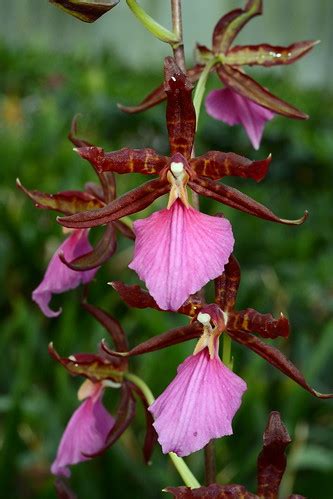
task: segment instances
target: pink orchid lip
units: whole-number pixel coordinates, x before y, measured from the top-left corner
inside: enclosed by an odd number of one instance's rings
[[[158,439],[164,453],[173,452],[180,456],[186,456],[202,448],[213,438],[219,438],[233,433],[232,426],[232,419],[240,406],[243,393],[246,391],[246,384],[243,380],[224,365],[218,356],[211,358],[206,347],[196,355],[191,355],[178,367],[177,375],[166,389],[149,408],[154,417],[154,426],[158,434]]]
[[[150,293],[156,301],[159,307],[164,310],[178,310],[190,295],[196,293],[209,281],[221,275],[232,251],[234,243],[231,225],[227,219],[220,217],[213,217],[199,212],[191,207],[186,208],[180,199],[176,199],[170,208],[156,212],[146,219],[138,220],[133,224],[136,235],[134,257],[129,267],[137,272],[140,278],[145,282]]]
[[[59,445],[56,458],[51,467],[51,472],[56,475],[70,477],[70,466],[90,459],[89,455],[94,454],[104,447],[106,439],[110,431],[114,424],[114,419],[108,412],[102,403],[103,391],[103,384],[99,382],[95,384],[88,380],[81,387],[80,397],[84,399],[80,405],[75,411],[69,421],[64,432]]]

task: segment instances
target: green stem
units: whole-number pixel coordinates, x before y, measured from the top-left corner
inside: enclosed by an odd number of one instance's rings
[[[135,384],[141,390],[145,397],[148,404],[149,405],[151,405],[154,401],[155,400],[153,395],[149,387],[148,386],[141,378],[134,374],[129,372],[125,372],[127,373],[124,373],[124,377]]]
[[[170,451],[169,456],[175,467],[182,478],[186,486],[193,488],[199,488],[200,484],[195,477],[182,458],[178,457],[175,453],[171,452]],[[140,378],[134,374],[128,372],[124,373],[124,377],[133,383],[141,390],[150,406],[153,403],[155,399],[150,389],[146,383]]]
[[[190,470],[184,460],[171,451],[169,454],[170,459],[173,463],[179,474],[182,478],[185,484],[192,489],[198,488],[201,486],[200,484]]]
[[[225,365],[232,370],[233,368],[233,360],[231,356],[231,339],[227,334],[223,334],[223,347],[222,360]]]
[[[128,216],[125,216],[120,219],[125,225],[131,229],[133,229],[133,223],[132,219]]]
[[[184,73],[186,73],[185,58],[183,39],[182,14],[181,0],[171,0],[171,5],[172,21],[173,31],[178,39],[178,44],[173,45],[173,52],[175,60],[177,64]]]
[[[212,67],[216,64],[217,60],[214,56],[206,65],[204,69],[201,74],[197,84],[195,90],[193,101],[196,113],[196,127],[198,127],[199,117],[201,107],[204,94],[206,87],[207,80]]]
[[[145,28],[161,41],[171,44],[172,46],[178,44],[179,40],[177,35],[171,31],[167,29],[157,22],[148,14],[145,11],[137,2],[136,0],[126,0],[127,4],[133,13],[137,18],[141,22]]]

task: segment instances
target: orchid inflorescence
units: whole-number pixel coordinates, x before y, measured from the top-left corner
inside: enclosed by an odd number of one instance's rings
[[[63,435],[51,471],[59,477],[70,475],[69,466],[91,458],[105,451],[121,436],[134,418],[137,401],[142,403],[146,413],[147,431],[143,447],[145,460],[149,462],[156,442],[177,462],[175,456],[186,456],[205,447],[210,441],[233,433],[232,420],[240,405],[247,383],[234,373],[230,355],[219,356],[219,343],[221,337],[226,347],[231,339],[252,350],[313,395],[320,398],[332,398],[333,394],[321,394],[310,387],[297,367],[265,339],[288,338],[290,322],[282,313],[276,320],[271,314],[262,314],[251,308],[239,311],[235,308],[240,279],[240,267],[233,253],[235,243],[231,224],[222,213],[212,216],[199,211],[198,196],[204,196],[253,216],[281,224],[300,225],[307,219],[307,213],[295,220],[280,218],[267,207],[220,181],[229,176],[241,177],[259,182],[267,175],[271,159],[251,160],[231,152],[210,151],[195,158],[193,150],[202,95],[210,73],[215,70],[225,88],[209,93],[206,99],[207,113],[231,125],[242,123],[254,147],[259,147],[265,121],[278,114],[291,118],[306,119],[304,113],[275,96],[245,73],[243,66],[289,64],[306,54],[316,43],[311,41],[296,43],[286,47],[275,47],[270,45],[232,46],[235,37],[250,19],[262,13],[262,1],[249,0],[244,9],[236,9],[223,16],[214,27],[211,49],[198,44],[196,65],[186,71],[179,64],[180,39],[153,21],[133,0],[127,0],[129,7],[157,37],[169,42],[174,50],[174,57],[166,57],[164,63],[164,82],[136,106],[119,106],[125,113],[143,111],[166,99],[166,119],[170,149],[170,156],[161,155],[152,148],[134,149],[126,148],[109,152],[77,137],[76,117],[73,121],[69,136],[77,154],[91,164],[100,182],[86,184],[83,190],[48,194],[25,188],[19,180],[17,185],[38,207],[59,212],[58,222],[70,233],[52,258],[42,281],[31,296],[46,316],[57,317],[62,311],[53,311],[49,305],[53,293],[62,293],[83,284],[87,286],[98,270],[116,252],[116,231],[134,242],[134,256],[129,266],[145,284],[147,289],[117,281],[110,283],[122,300],[130,307],[169,311],[187,316],[190,323],[156,336],[130,349],[125,332],[118,321],[107,312],[89,302],[85,291],[82,307],[104,326],[112,342],[101,341],[96,354],[78,353],[62,358],[50,343],[49,352],[70,374],[85,378],[77,396],[82,402],[71,418]],[[277,413],[272,413],[264,437],[264,448],[258,459],[258,495],[252,494],[240,485],[200,487],[194,476],[184,480],[188,487],[168,488],[168,492],[179,498],[204,497],[276,497],[285,466],[284,450],[290,439]],[[179,367],[175,378],[155,401],[146,384],[130,371],[130,358],[191,340],[198,340],[193,352]],[[92,22],[119,2],[105,3],[53,0],[62,9],[87,22]],[[116,190],[116,175],[132,173],[154,175],[153,179],[118,197]],[[129,216],[141,211],[167,193],[165,208],[131,224]],[[108,388],[121,390],[118,410],[112,416],[103,404],[103,394]],[[104,234],[93,249],[89,242],[89,230],[101,225],[105,226]],[[215,303],[206,303],[203,287],[214,279],[215,284]],[[59,496],[66,484],[57,481]]]

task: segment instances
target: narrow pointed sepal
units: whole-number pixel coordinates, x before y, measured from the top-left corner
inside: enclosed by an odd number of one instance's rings
[[[90,212],[85,211],[68,217],[58,217],[57,221],[63,226],[73,228],[92,227],[99,226],[140,211],[147,207],[155,200],[169,191],[169,184],[159,179],[155,179],[138,187],[118,198],[100,210],[94,210]]]
[[[124,148],[118,151],[106,152],[100,147],[90,146],[92,147],[81,147],[76,150],[79,155],[90,162],[99,173],[110,171],[120,174],[132,173],[151,174],[158,174],[167,164],[167,158],[158,154],[151,148],[139,149],[134,149]]]
[[[217,67],[217,72],[222,82],[228,87],[240,95],[273,112],[290,118],[299,119],[308,119],[308,115],[299,110],[281,99],[275,96],[259,84],[249,76],[234,67],[223,65]]]
[[[279,223],[289,225],[300,225],[305,222],[308,216],[307,210],[301,218],[293,220],[284,219],[280,218],[263,205],[237,190],[229,186],[218,183],[207,178],[197,178],[194,180],[189,182],[189,186],[196,192],[201,195],[211,198],[224,204],[244,212],[260,218]]]
[[[127,113],[136,113],[144,111],[158,104],[167,99],[167,95],[165,91],[165,85],[166,84],[162,83],[148,94],[139,104],[130,106],[118,104],[119,109]],[[200,75],[204,68],[204,65],[201,64],[197,64],[191,68],[187,70],[187,76],[191,83],[195,83],[199,79]]]
[[[214,28],[212,41],[213,43],[213,49],[215,53],[227,53],[228,49],[239,32],[253,17],[261,15],[262,11],[262,0],[248,0],[243,10],[239,8],[229,12],[220,19]]]
[[[193,321],[191,324],[170,330],[159,335],[155,336],[136,346],[129,351],[119,352],[114,351],[109,348],[105,341],[102,340],[101,347],[107,354],[122,357],[128,357],[140,355],[169,347],[201,336],[203,332],[202,324],[197,321]]]
[[[114,227],[113,227],[112,223],[108,224],[104,233],[100,240],[94,248],[90,252],[83,255],[69,262],[63,253],[59,253],[60,260],[68,267],[73,270],[80,271],[85,271],[93,269],[98,267],[102,265],[108,261],[115,252],[117,246]]]
[[[111,337],[114,343],[116,350],[121,351],[126,351],[128,348],[128,344],[126,335],[121,325],[118,320],[104,310],[87,302],[82,303],[83,308],[95,318],[105,329]]]
[[[193,85],[184,73],[179,68],[172,57],[165,57],[165,89],[167,96],[167,104],[166,115],[171,154],[178,153],[182,154],[188,159],[191,155],[194,139],[196,123],[196,115],[192,100],[192,93]]]
[[[230,49],[225,57],[225,63],[232,66],[243,65],[258,65],[267,67],[279,65],[285,65],[293,63],[305,55],[315,46],[320,42],[317,40],[315,41],[307,41],[297,42],[287,46],[274,46],[267,44],[253,45],[239,46],[235,46]]]
[[[161,310],[152,296],[146,291],[141,288],[137,285],[127,285],[120,281],[116,281],[109,283],[122,299],[128,306],[142,309],[147,308],[151,308]]]
[[[290,328],[288,319],[281,313],[280,319],[276,319],[270,314],[262,314],[252,309],[249,308],[238,312],[230,312],[228,315],[228,330],[242,332],[240,331],[255,333],[259,334],[261,337],[274,339],[278,337],[288,337]]]
[[[239,343],[242,344],[256,353],[291,379],[311,394],[318,398],[325,399],[333,398],[333,393],[325,394],[319,392],[315,390],[308,384],[303,375],[295,365],[291,361],[286,358],[284,354],[274,347],[265,343],[261,340],[250,333],[244,334],[243,332],[239,332],[228,330],[228,333],[230,337]]]
[[[234,153],[227,153],[216,151],[211,151],[196,158],[191,159],[190,164],[196,173],[198,175],[208,177],[213,180],[217,180],[227,176],[234,176],[246,178],[251,178],[259,182],[267,175],[272,158],[270,154],[267,159],[254,161]]]
[[[61,357],[54,348],[53,343],[50,343],[48,347],[48,351],[52,358],[61,364],[71,374],[75,376],[79,375],[85,377],[95,383],[105,380],[110,380],[118,383],[123,380],[123,363],[116,357],[111,364],[110,360],[99,355],[93,354],[78,353],[69,357]]]
[[[32,200],[37,208],[47,209],[57,211],[64,214],[69,215],[85,211],[97,209],[104,206],[104,202],[100,199],[91,193],[78,191],[68,191],[52,194],[45,193],[35,190],[30,190],[23,186],[18,178],[16,181],[16,186]]]
[[[280,484],[286,467],[287,461],[285,453],[286,447],[290,444],[291,439],[286,428],[281,420],[280,413],[273,410],[270,414],[263,438],[263,448],[258,457],[257,466],[257,496],[265,498],[271,498],[278,497]]]

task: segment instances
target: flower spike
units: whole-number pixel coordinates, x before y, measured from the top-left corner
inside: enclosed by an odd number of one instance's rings
[[[281,419],[280,414],[276,411],[271,411],[269,418],[263,437],[263,448],[258,457],[257,464],[257,493],[254,494],[248,491],[243,485],[235,484],[222,485],[218,484],[210,484],[209,486],[192,489],[188,487],[168,487],[164,490],[169,493],[176,499],[237,499],[254,499],[265,498],[276,499],[279,495],[280,484],[286,467],[286,461],[285,450],[291,441],[288,432]],[[292,494],[287,499],[305,499],[302,495]]]
[[[275,113],[296,119],[308,119],[306,114],[275,96],[245,73],[242,66],[249,65],[258,65],[266,67],[293,63],[309,52],[319,41],[304,41],[295,43],[286,47],[274,46],[267,44],[238,46],[231,47],[232,43],[239,32],[252,18],[262,14],[262,0],[248,0],[243,8],[234,9],[222,17],[217,23],[213,31],[212,40],[212,50],[198,43],[196,47],[197,64],[187,71],[188,79],[193,83],[199,80],[201,73],[215,71],[226,88],[221,91],[214,91],[209,94],[206,101],[206,107],[208,114],[231,125],[242,123],[254,147],[258,150],[265,122],[273,117]],[[138,106],[119,106],[123,111],[132,113],[142,111],[156,105],[167,97],[162,85],[154,89]]]

